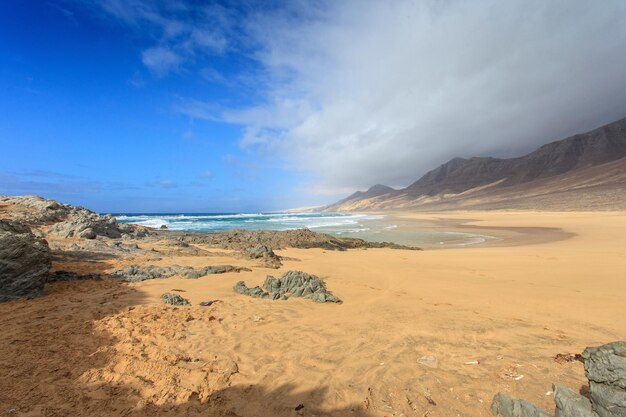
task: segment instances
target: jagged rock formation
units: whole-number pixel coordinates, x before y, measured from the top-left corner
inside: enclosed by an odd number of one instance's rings
[[[577,204],[592,208],[603,203],[596,198],[594,192],[606,196],[604,203],[607,207],[626,201],[626,118],[588,132],[544,145],[533,152],[521,157],[504,159],[489,157],[455,158],[430,171],[406,188],[376,196],[356,194],[323,209],[331,211],[396,209],[400,208],[449,209],[464,207],[484,208],[497,204],[494,208],[517,207],[531,198],[546,205],[558,203],[550,200],[547,196],[568,191],[572,193],[585,190],[585,200]]]
[[[258,259],[263,261],[263,266],[270,268],[280,268],[282,264],[279,257],[275,254],[271,247],[265,245],[259,244],[252,248],[247,251],[247,257],[251,259]]]
[[[26,297],[35,297],[41,295],[51,264],[51,258],[47,242],[43,239],[35,236],[31,231],[29,227],[19,222],[8,220],[0,220],[0,302]]]
[[[234,291],[240,294],[251,296],[256,298],[281,299],[285,300],[290,297],[303,297],[319,303],[330,302],[339,303],[342,301],[327,290],[324,282],[316,276],[300,271],[288,271],[278,279],[272,276],[267,276],[262,288],[260,287],[248,288],[243,281],[237,282],[234,287]]]
[[[145,229],[136,227],[132,225],[119,223],[112,215],[100,215],[85,208],[63,204],[37,196],[18,196],[14,197],[0,197],[0,204],[14,207],[8,212],[13,218],[23,222],[31,227],[48,226],[50,232],[65,238],[74,237],[89,239],[94,239],[98,237],[112,238],[117,239],[125,236],[139,238],[146,236],[147,232]]]
[[[589,381],[590,393],[590,399],[576,393],[565,387],[554,385],[555,417],[626,417],[626,342],[614,342],[598,347],[589,347],[582,354],[586,375]],[[494,416],[511,417],[547,417],[552,416],[547,412],[542,410],[525,400],[514,399],[502,393],[498,393],[494,398],[491,409]]]
[[[611,417],[615,416],[626,417],[626,342],[615,342],[603,346],[587,348],[582,354],[585,366],[585,372],[589,382],[591,399],[594,411],[601,417]]]
[[[169,293],[165,293],[160,296],[161,300],[166,304],[178,306],[184,306],[191,305],[189,301],[181,296],[177,294],[171,293],[167,292]]]
[[[182,266],[176,265],[163,267],[151,265],[144,266],[128,265],[111,272],[111,276],[120,280],[128,282],[139,282],[151,279],[162,279],[171,277],[177,275],[190,279],[195,279],[212,274],[219,274],[231,272],[251,271],[248,269],[229,265],[209,266],[201,268],[195,268],[187,266]]]

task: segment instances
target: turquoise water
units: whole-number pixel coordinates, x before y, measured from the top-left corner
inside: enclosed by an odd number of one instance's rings
[[[212,232],[236,229],[261,230],[286,230],[307,228],[314,231],[340,236],[355,237],[377,242],[388,241],[401,244],[433,247],[442,246],[456,246],[482,243],[490,238],[489,236],[431,229],[422,229],[411,227],[389,216],[374,214],[350,213],[282,213],[193,214],[189,213],[171,214],[117,214],[116,217],[119,222],[136,224],[157,229],[164,225],[171,231]]]

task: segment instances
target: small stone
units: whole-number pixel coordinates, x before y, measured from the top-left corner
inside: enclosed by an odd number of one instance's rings
[[[430,368],[438,368],[438,360],[436,357],[432,356],[422,356],[416,361],[420,364]]]
[[[180,306],[186,306],[191,304],[188,300],[177,294],[171,293],[163,293],[160,298],[166,304]]]

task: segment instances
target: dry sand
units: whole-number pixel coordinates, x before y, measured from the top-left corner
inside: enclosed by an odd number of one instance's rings
[[[210,276],[194,280],[174,278],[127,285],[112,281],[48,284],[44,298],[0,304],[0,415],[39,416],[154,416],[296,416],[488,416],[492,397],[499,390],[552,409],[551,383],[559,383],[577,390],[586,382],[580,362],[556,363],[552,357],[559,353],[579,353],[587,346],[626,339],[626,213],[463,212],[402,214],[406,218],[450,224],[464,220],[504,238],[498,245],[417,252],[385,249],[352,250],[347,252],[287,249],[278,254],[292,258],[278,271],[254,267],[253,271]],[[328,288],[345,301],[342,305],[318,304],[300,298],[283,301],[258,300],[234,294],[231,286],[240,279],[251,285],[261,285],[266,274],[276,275],[295,268],[325,278]],[[199,266],[226,263],[253,267],[255,262],[235,260],[223,254],[209,257],[181,257],[164,259],[158,263]],[[195,306],[176,308],[161,304],[159,294],[176,289]],[[424,355],[436,358],[436,368],[418,363]],[[206,299],[221,300],[210,307],[198,307],[197,303]],[[478,359],[479,365],[463,364]]]

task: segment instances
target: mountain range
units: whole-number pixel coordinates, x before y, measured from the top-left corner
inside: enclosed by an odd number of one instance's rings
[[[397,190],[381,184],[375,185],[364,192],[359,191],[338,202],[322,208],[327,211],[378,210],[410,209],[433,210],[468,209],[599,209],[626,208],[626,118],[585,133],[576,135],[544,145],[527,155],[506,159],[489,157],[455,158],[428,172],[406,188]]]

